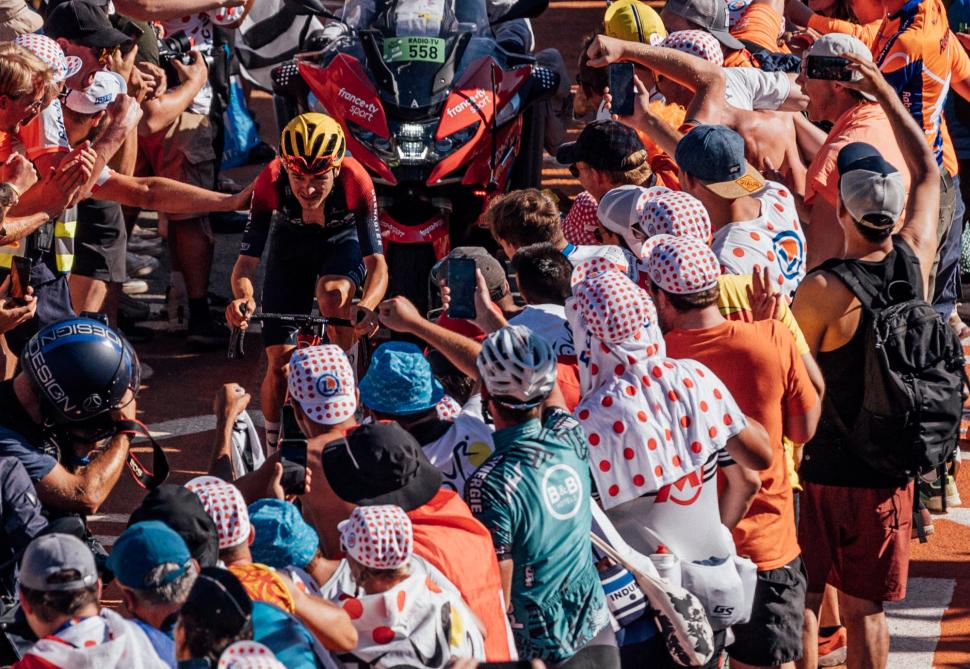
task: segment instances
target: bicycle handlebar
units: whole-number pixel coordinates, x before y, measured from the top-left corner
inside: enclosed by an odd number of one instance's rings
[[[277,321],[295,324],[300,328],[319,327],[330,325],[341,327],[355,327],[350,319],[302,314],[264,313],[251,314],[247,320],[255,322]],[[240,359],[245,357],[244,342],[246,331],[239,328],[233,328],[231,335],[227,355],[228,359]],[[247,310],[243,304],[242,310],[244,317]]]

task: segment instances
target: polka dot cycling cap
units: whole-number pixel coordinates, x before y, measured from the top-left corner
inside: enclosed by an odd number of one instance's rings
[[[668,235],[656,236],[647,264],[647,271],[652,281],[666,292],[674,294],[690,294],[700,292],[717,286],[720,269],[717,258],[711,249],[702,241],[685,237],[676,237]]]
[[[659,46],[673,49],[699,57],[719,66],[723,66],[724,62],[723,53],[717,39],[709,33],[699,30],[686,30],[671,33],[661,42]]]
[[[608,271],[591,277],[575,287],[574,294],[581,309],[589,331],[598,339],[607,343],[619,343],[629,340],[642,330],[645,324],[656,321],[655,308],[644,291],[623,274],[615,271]]]
[[[348,555],[361,564],[372,569],[387,570],[394,570],[407,563],[411,556],[413,547],[413,533],[410,519],[401,507],[394,505],[356,507],[347,520],[341,522],[338,526],[341,536],[341,547]]]
[[[206,512],[212,519],[217,529],[220,551],[236,546],[248,540],[251,532],[251,525],[246,503],[240,491],[233,485],[214,476],[199,476],[188,481],[184,486],[199,498]]]
[[[680,191],[655,189],[655,193],[645,203],[641,211],[639,226],[648,237],[664,234],[679,237],[690,237],[706,243],[711,239],[711,221],[707,210],[699,200],[690,194]]]
[[[354,374],[346,354],[336,345],[329,344],[297,350],[289,361],[288,388],[290,396],[298,402],[301,408],[310,420],[323,425],[339,424],[353,417],[357,407]]]
[[[244,640],[233,643],[224,650],[217,663],[217,669],[285,669],[285,665],[279,661],[268,647],[255,641]]]
[[[586,191],[582,191],[574,200],[572,206],[563,221],[562,226],[563,233],[568,242],[578,245],[596,245],[600,243],[595,231],[599,225],[597,214],[598,202]]]
[[[66,56],[58,43],[52,39],[43,35],[31,33],[18,36],[14,39],[14,43],[26,49],[34,54],[50,68],[52,73],[52,79],[57,83],[63,82],[78,73],[83,65],[82,60],[76,56]]]

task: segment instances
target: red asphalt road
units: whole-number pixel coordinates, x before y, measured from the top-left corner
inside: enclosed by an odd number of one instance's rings
[[[223,352],[197,354],[186,352],[183,339],[162,333],[153,342],[137,347],[141,358],[154,369],[154,377],[145,384],[138,402],[139,418],[151,425],[175,419],[184,419],[211,414],[213,396],[224,382],[238,382],[254,395],[251,407],[258,408],[258,388],[264,366],[257,336],[248,341],[249,357],[242,361],[227,361]],[[970,527],[937,516],[936,531],[927,545],[913,544],[911,576],[956,580],[956,585],[952,601],[943,616],[942,631],[932,663],[933,667],[963,668],[970,666]],[[538,48],[553,47],[560,49],[573,75],[583,36],[597,28],[602,16],[603,2],[553,0],[548,11],[534,23]],[[195,475],[205,474],[215,432],[208,430],[162,441],[172,467],[171,482],[183,483]],[[95,521],[90,525],[96,534],[114,537],[124,529],[123,521],[144,495],[125,472],[101,512],[110,515],[111,522]],[[970,466],[966,466],[958,477],[964,500],[970,503]],[[568,178],[566,171],[547,165],[545,180],[559,184]],[[265,138],[273,144],[273,119],[260,114]],[[140,446],[135,449],[147,465],[150,461],[150,449]],[[117,592],[112,589],[106,593],[109,598],[117,597]],[[226,293],[225,286],[213,286],[217,292]],[[250,171],[240,180],[254,173]]]

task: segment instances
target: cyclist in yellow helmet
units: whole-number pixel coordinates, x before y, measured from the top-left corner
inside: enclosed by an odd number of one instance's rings
[[[310,314],[315,296],[322,315],[352,319],[355,328],[330,328],[331,339],[347,351],[358,337],[370,334],[377,329],[376,307],[385,295],[389,276],[380,238],[376,196],[371,178],[355,159],[346,155],[345,134],[337,121],[323,113],[309,113],[298,116],[288,123],[281,134],[279,157],[265,168],[255,182],[250,214],[231,279],[234,299],[226,309],[227,320],[232,327],[246,327],[247,316],[256,310],[254,280],[264,248],[269,248],[262,294],[262,307],[265,312],[299,314]],[[283,370],[296,345],[296,326],[269,321],[263,325],[262,336],[269,363],[261,391],[261,405],[266,421],[267,436],[274,444],[286,385]],[[355,309],[352,300],[360,289],[363,293]]]

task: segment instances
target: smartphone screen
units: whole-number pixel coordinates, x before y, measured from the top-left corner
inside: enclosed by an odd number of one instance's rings
[[[23,257],[13,257],[11,266],[9,296],[14,302],[21,305],[26,304],[26,296],[29,283],[31,268],[31,259]]]
[[[611,112],[619,116],[632,116],[634,105],[634,67],[632,63],[626,62],[619,63],[613,63],[608,66],[609,92],[612,97]]]
[[[450,290],[451,298],[448,313],[448,317],[464,319],[474,319],[476,315],[474,296],[476,285],[476,264],[474,260],[469,258],[451,258],[448,262],[448,273],[447,284]]]
[[[305,471],[307,463],[307,440],[300,429],[292,407],[288,404],[284,404],[281,408],[281,423],[279,448],[281,459],[284,469],[281,484],[285,493],[291,495],[300,495],[305,493]]]
[[[848,60],[842,57],[830,56],[816,56],[808,55],[806,65],[806,74],[809,79],[829,80],[840,81],[849,81],[853,73],[847,69]]]

